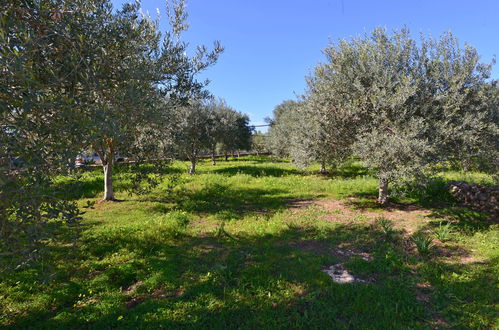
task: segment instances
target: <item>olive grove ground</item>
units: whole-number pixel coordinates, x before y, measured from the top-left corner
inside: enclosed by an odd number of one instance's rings
[[[400,198],[383,208],[375,203],[377,179],[354,161],[343,165],[334,176],[317,175],[319,165],[313,166],[310,172],[297,171],[289,162],[264,157],[249,156],[227,161],[220,160],[214,167],[208,159],[200,162],[197,176],[186,175],[187,162],[175,162],[164,174],[164,182],[149,194],[139,196],[126,194],[127,174],[124,168],[116,167],[116,202],[95,203],[102,191],[102,173],[93,170],[82,173],[80,184],[66,176],[57,178],[58,185],[85,210],[84,219],[77,231],[80,236],[74,245],[70,239],[72,232],[61,232],[59,237],[67,237],[67,244],[53,243],[48,253],[37,266],[9,273],[0,279],[0,324],[5,327],[62,328],[74,327],[207,328],[422,328],[451,326],[466,328],[494,327],[497,321],[499,230],[492,217],[458,205],[445,191],[445,181],[456,179],[492,185],[491,177],[480,173],[445,172],[440,175],[441,180],[429,189],[427,199],[417,195]],[[337,284],[323,271],[339,263],[360,282]],[[432,246],[425,251],[417,237],[419,232],[431,239]]]

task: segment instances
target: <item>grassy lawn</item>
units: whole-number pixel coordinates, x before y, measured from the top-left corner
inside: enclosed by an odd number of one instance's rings
[[[356,164],[345,165],[333,175],[323,176],[299,171],[286,161],[277,162],[264,157],[244,157],[238,160],[220,161],[214,167],[207,161],[200,162],[197,176],[186,175],[187,163],[175,162],[164,175],[164,182],[151,193],[139,196],[118,192],[119,202],[98,203],[86,208],[76,244],[54,244],[38,266],[2,275],[0,283],[0,326],[10,328],[30,327],[41,328],[253,328],[487,328],[497,327],[499,287],[499,226],[488,216],[457,205],[437,186],[433,198],[406,197],[382,209],[373,203],[377,188],[377,180]],[[75,184],[67,178],[58,178],[83,207],[99,199],[102,189],[102,175],[98,170],[85,172],[82,184]],[[336,284],[323,270],[340,263],[361,282]],[[446,172],[441,180],[459,179],[488,184],[492,182],[489,176],[478,173],[466,174]],[[123,191],[127,184],[126,173],[117,169],[116,188]],[[432,238],[432,247],[426,250],[415,237],[422,234]],[[171,189],[172,178],[177,184]]]

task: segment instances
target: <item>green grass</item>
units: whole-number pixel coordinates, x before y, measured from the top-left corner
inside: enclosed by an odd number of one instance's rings
[[[97,204],[85,209],[84,220],[78,229],[80,236],[75,245],[53,243],[42,261],[33,267],[3,274],[0,283],[0,326],[8,328],[230,328],[425,328],[433,327],[482,328],[497,326],[499,228],[488,220],[487,216],[456,205],[442,192],[439,198],[446,203],[430,208],[430,214],[421,225],[422,230],[434,232],[444,220],[452,233],[444,243],[434,247],[429,257],[420,257],[410,239],[410,235],[397,227],[397,221],[376,220],[361,212],[367,210],[375,214],[385,212],[372,204],[377,188],[377,180],[357,164],[348,164],[329,176],[299,171],[287,162],[271,160],[265,157],[244,157],[212,165],[207,161],[200,162],[195,176],[183,174],[173,190],[169,187],[168,176],[187,172],[187,163],[175,162],[163,173],[165,181],[148,194],[138,196],[127,193],[128,177],[125,168],[118,168],[115,176],[118,202]],[[56,178],[60,187],[83,207],[100,197],[102,175],[98,170],[85,172],[79,183],[67,177]],[[350,284],[335,284],[322,270],[341,261],[349,271],[367,282]],[[350,202],[352,215],[303,202],[322,199],[343,199]],[[338,249],[370,254],[368,261],[356,255],[347,257],[337,253]],[[484,183],[489,180],[485,175],[475,174],[474,179]],[[445,180],[459,178],[460,174],[444,173]],[[426,206],[423,201],[411,198],[410,202]]]

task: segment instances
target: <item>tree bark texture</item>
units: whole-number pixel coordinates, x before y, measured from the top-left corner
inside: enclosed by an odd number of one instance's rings
[[[325,174],[327,173],[326,164],[325,166],[325,161],[323,160],[322,159],[321,164],[320,172],[321,174]]]
[[[379,204],[386,204],[388,201],[388,180],[386,179],[379,179],[379,191],[378,200],[377,200]]]
[[[197,160],[193,159],[192,158],[191,163],[189,170],[189,174],[193,175],[194,173],[195,175],[196,165],[196,161]]]
[[[215,150],[214,152],[213,150],[212,155],[212,165],[215,166],[216,164]]]
[[[113,188],[113,180],[112,178],[113,162],[111,161],[103,165],[104,175],[104,193],[103,200],[115,200]]]

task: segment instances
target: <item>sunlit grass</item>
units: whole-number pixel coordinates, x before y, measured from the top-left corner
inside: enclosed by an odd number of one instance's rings
[[[174,162],[164,174],[165,181],[148,194],[134,195],[126,191],[127,171],[118,168],[115,176],[118,202],[90,203],[100,199],[102,174],[99,170],[83,172],[82,183],[71,182],[67,177],[56,178],[62,187],[75,189],[69,197],[79,197],[78,202],[85,212],[79,231],[80,237],[74,246],[62,246],[54,242],[50,251],[37,266],[5,274],[0,282],[0,324],[7,327],[72,328],[107,328],[111,327],[154,328],[424,328],[437,326],[440,318],[449,326],[469,328],[491,327],[496,320],[499,231],[483,214],[454,205],[452,201],[431,210],[431,215],[417,227],[431,236],[443,220],[447,222],[452,233],[442,245],[434,246],[429,256],[421,257],[407,233],[388,225],[384,226],[361,213],[374,201],[377,180],[357,164],[350,164],[327,176],[315,174],[316,165],[307,172],[297,170],[292,164],[263,157],[245,157],[226,162],[220,159],[215,167],[208,160],[200,162],[197,175],[188,176],[186,162]],[[350,271],[366,282],[340,285],[334,282],[321,270],[342,261]],[[350,216],[310,203],[295,207],[298,202],[353,198],[359,203],[349,208]],[[368,261],[356,256],[347,258],[337,253],[338,248],[371,255]],[[167,187],[168,175],[182,175],[173,191]],[[488,183],[490,178],[482,174],[467,174],[474,182]],[[444,173],[446,179],[463,179],[459,173]],[[382,213],[383,209],[377,208],[373,214]]]

